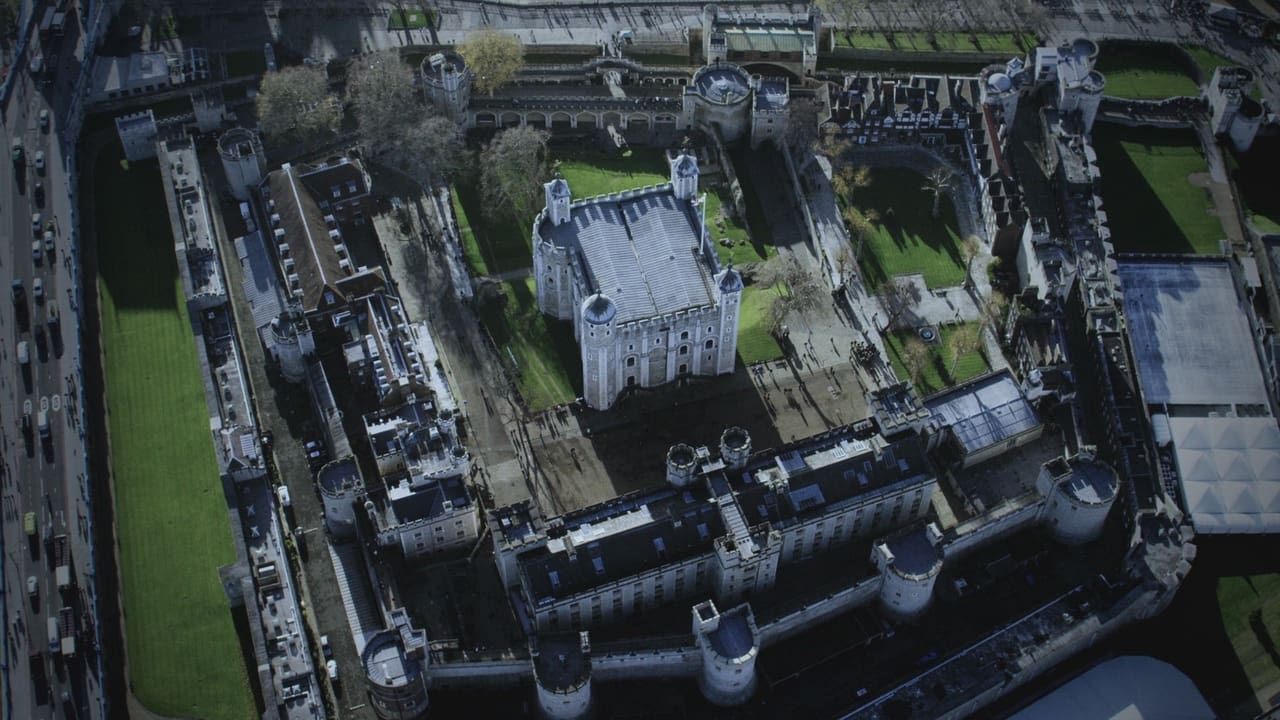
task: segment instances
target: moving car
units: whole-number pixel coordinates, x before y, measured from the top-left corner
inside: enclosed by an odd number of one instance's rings
[[[43,183],[42,181],[37,181],[34,186],[33,194],[35,205],[40,208],[43,208],[45,201],[45,195]]]
[[[33,295],[34,299],[37,304],[43,304],[44,300],[43,278],[35,278],[33,281]]]
[[[39,113],[38,117],[39,119],[39,126],[42,132],[47,132],[49,128],[49,109],[42,109]]]
[[[45,168],[45,155],[43,150],[39,150],[35,153],[34,160],[34,165],[37,172],[43,175]]]

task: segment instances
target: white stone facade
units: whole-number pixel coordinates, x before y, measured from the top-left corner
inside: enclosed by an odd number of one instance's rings
[[[573,321],[583,363],[583,398],[594,409],[607,409],[627,387],[657,387],[683,376],[713,376],[734,372],[742,282],[737,270],[719,267],[707,233],[702,201],[696,197],[698,174],[696,160],[684,152],[671,160],[672,183],[572,202],[569,185],[559,178],[545,185],[546,207],[533,223],[534,267],[540,311],[557,319]],[[599,209],[621,204],[646,208],[664,204],[671,216],[681,213],[693,219],[687,237],[649,237],[629,231],[637,253],[670,254],[673,262],[677,258],[672,246],[686,239],[696,258],[679,281],[702,288],[688,295],[703,299],[684,306],[654,305],[662,310],[650,315],[626,307],[632,296],[620,297],[614,288],[600,287],[604,278],[585,257],[581,243],[592,242],[584,229],[580,241],[560,242],[553,234],[555,227],[573,225],[565,230],[610,222],[600,219]],[[634,264],[652,273],[654,257],[636,259]],[[645,277],[640,281],[651,286],[668,280]]]

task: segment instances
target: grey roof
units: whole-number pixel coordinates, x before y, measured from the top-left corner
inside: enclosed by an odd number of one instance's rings
[[[721,614],[717,629],[708,634],[708,639],[716,653],[722,657],[732,659],[740,658],[750,653],[754,645],[750,626],[745,612],[740,608]]]
[[[1063,685],[1013,716],[1011,720],[1046,720],[1062,718],[1090,718],[1096,720],[1152,720],[1174,718],[1186,720],[1210,720],[1216,716],[1203,696],[1189,678],[1170,664],[1146,656],[1123,656],[1105,661]]]
[[[1076,498],[1082,502],[1094,504],[1106,502],[1115,497],[1118,485],[1118,476],[1111,467],[1098,461],[1081,458],[1072,458],[1067,463],[1071,471],[1071,477],[1065,487]]]
[[[732,65],[721,65],[701,70],[695,77],[695,88],[700,95],[718,103],[729,104],[745,98],[749,93],[748,79],[744,71]]]
[[[373,683],[385,687],[402,687],[417,679],[421,672],[421,666],[415,659],[408,657],[399,642],[400,634],[393,630],[386,630],[373,637],[365,648],[363,662],[368,679]]]
[[[1123,261],[1118,266],[1131,341],[1145,399],[1149,404],[1259,404],[1267,402],[1263,374],[1255,352],[1244,303],[1237,293],[1226,260],[1202,259]]]
[[[894,568],[902,574],[915,575],[924,575],[941,566],[942,558],[941,549],[930,541],[926,527],[922,526],[899,534],[886,540],[887,547],[894,555]]]
[[[1034,410],[1024,397],[1018,384],[1007,370],[991,374],[926,399],[924,404],[943,425],[949,426],[966,453],[972,453],[991,446],[1039,426],[1040,421]]]
[[[724,31],[729,49],[737,51],[772,52],[784,52],[788,53],[801,52],[808,46],[814,46],[814,32],[795,28],[773,27],[748,27],[726,28]]]
[[[624,323],[714,304],[711,282],[712,261],[705,257],[699,237],[699,221],[690,202],[676,199],[668,185],[647,192],[613,195],[575,203],[568,222],[556,226],[545,219],[539,233],[557,246],[577,249],[589,278],[591,289],[606,293],[618,307],[617,322]]]
[[[267,252],[260,232],[256,232],[235,239],[237,254],[243,269],[242,286],[251,308],[255,328],[260,328],[268,324],[280,314],[283,309],[275,269]]]

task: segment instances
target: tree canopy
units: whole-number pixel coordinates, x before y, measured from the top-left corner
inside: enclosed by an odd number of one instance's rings
[[[423,115],[423,104],[414,88],[412,71],[401,59],[397,51],[382,51],[353,61],[347,74],[347,93],[352,105],[352,110],[365,144],[367,154],[377,157],[399,152],[398,142]]]
[[[291,66],[264,75],[255,103],[260,127],[264,134],[273,138],[288,138],[304,142],[337,130],[342,114],[336,97],[329,92],[325,69],[305,66]]]
[[[524,52],[522,43],[517,37],[499,32],[492,29],[486,29],[474,33],[457,48],[473,75],[473,86],[477,91],[492,96],[495,90],[513,79],[524,66]]]
[[[481,188],[490,201],[486,205],[486,211],[496,215],[506,212],[517,222],[530,221],[543,199],[542,183],[551,175],[547,146],[550,134],[546,131],[528,127],[519,127],[505,130],[497,134],[481,153]]]

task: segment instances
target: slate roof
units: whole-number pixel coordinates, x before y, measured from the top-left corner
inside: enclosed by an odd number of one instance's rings
[[[770,27],[738,27],[724,29],[728,48],[735,51],[762,52],[775,52],[798,53],[803,52],[806,46],[814,46],[814,32],[792,28]]]
[[[925,399],[925,406],[945,426],[949,426],[966,453],[973,453],[1012,438],[1041,424],[1034,410],[1024,397],[1017,382],[1008,371],[999,371]]]
[[[711,275],[714,261],[706,257],[699,239],[697,210],[690,203],[678,200],[667,185],[646,192],[618,194],[573,203],[569,222],[554,226],[548,218],[540,225],[540,235],[557,246],[575,249],[589,278],[590,288],[582,294],[598,291],[608,296],[617,306],[617,322],[625,323],[715,304]]]

